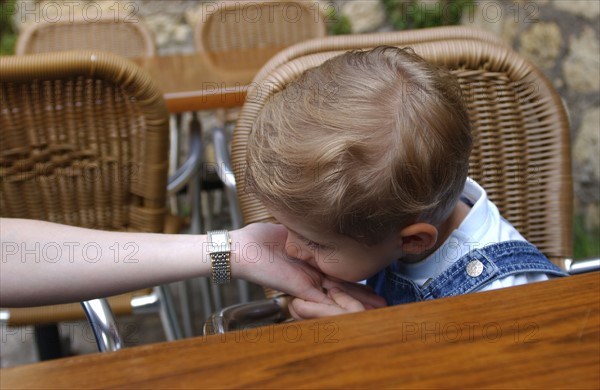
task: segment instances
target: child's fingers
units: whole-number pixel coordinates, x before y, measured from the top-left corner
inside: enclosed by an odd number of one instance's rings
[[[368,286],[356,283],[344,282],[345,283],[333,282],[326,280],[324,283],[324,287],[329,289],[338,288],[345,292],[365,305],[365,307],[372,308],[378,308],[387,306],[385,299],[375,294],[372,289]]]
[[[372,308],[378,308],[387,306],[385,299],[380,296],[376,295],[370,287],[358,284],[353,284],[350,288],[350,290],[342,289],[342,290],[347,292],[350,295],[357,299],[361,302],[366,306],[370,306]],[[354,294],[356,290],[356,295]]]
[[[296,299],[292,299],[288,304],[287,308],[292,318],[296,320],[301,320],[302,318],[296,311],[293,303],[297,298]]]
[[[327,317],[347,313],[348,311],[341,307],[335,304],[331,305],[307,301],[298,298],[294,298],[289,305],[290,314],[297,320],[315,318]]]
[[[344,309],[349,312],[356,312],[365,310],[365,306],[358,300],[354,298],[350,295],[340,289],[340,288],[335,287],[329,290],[329,295],[335,302],[337,304]]]

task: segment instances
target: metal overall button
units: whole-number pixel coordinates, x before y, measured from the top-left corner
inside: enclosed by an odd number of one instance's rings
[[[470,261],[466,266],[466,271],[469,276],[473,277],[477,277],[483,273],[484,267],[483,263],[480,261],[475,259],[475,260]]]

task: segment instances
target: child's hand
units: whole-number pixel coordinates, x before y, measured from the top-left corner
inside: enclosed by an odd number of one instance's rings
[[[336,288],[349,295],[354,299],[360,301],[366,310],[388,306],[385,299],[375,294],[373,290],[370,286],[364,284],[341,281],[342,280],[334,280],[330,277],[325,277],[322,283],[322,287],[326,290],[329,291]],[[331,303],[330,301],[325,303]]]
[[[325,317],[349,313],[362,311],[374,308],[387,306],[385,301],[380,297],[372,293],[369,287],[357,284],[344,283],[342,288],[338,287],[333,287],[328,290],[328,295],[334,303],[318,303],[304,300],[299,298],[295,298],[290,302],[289,309],[291,314],[296,320]]]

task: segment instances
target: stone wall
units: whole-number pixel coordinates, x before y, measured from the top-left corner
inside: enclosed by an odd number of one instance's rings
[[[463,15],[463,23],[495,32],[509,45],[536,64],[552,82],[566,105],[571,126],[573,166],[576,213],[582,216],[588,230],[593,231],[600,226],[600,44],[600,0],[538,0],[536,1],[481,1],[473,15]]]
[[[600,227],[600,66],[600,45],[599,41],[600,21],[600,0],[541,0],[531,1],[479,0],[467,7],[461,23],[493,31],[509,45],[539,66],[552,82],[564,100],[569,113],[572,134],[576,201],[576,212],[583,215],[588,229]],[[94,20],[99,12],[114,16],[144,20],[154,35],[160,54],[194,52],[193,27],[207,8],[221,5],[223,1],[178,0],[160,1],[153,0],[57,1],[18,0],[19,8],[14,16],[18,28],[42,18],[56,20],[58,12],[63,19],[72,15],[82,15]],[[319,5],[326,11],[333,10],[349,19],[354,33],[391,30],[382,5],[378,0],[320,1]],[[420,0],[419,7],[435,7],[438,2],[431,0]],[[317,0],[306,0],[316,4]]]

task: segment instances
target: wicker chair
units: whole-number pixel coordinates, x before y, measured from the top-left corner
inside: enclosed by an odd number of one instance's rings
[[[15,51],[16,55],[20,55],[51,52],[77,50],[100,50],[114,53],[128,58],[141,57],[150,57],[155,55],[156,51],[153,39],[149,31],[140,20],[130,21],[124,18],[115,18],[110,14],[96,20],[90,21],[82,18],[68,19],[55,22],[46,22],[34,23],[22,32],[18,38]]]
[[[268,61],[255,76],[253,82],[258,83],[282,64],[299,57],[320,52],[339,50],[350,50],[373,47],[380,45],[404,45],[454,39],[466,39],[479,40],[493,43],[502,44],[502,40],[495,34],[485,31],[462,26],[452,26],[412,30],[350,35],[342,35],[311,39],[291,46],[279,52]]]
[[[419,43],[419,31],[411,32],[413,41],[395,45],[403,46],[409,45],[425,59],[450,69],[458,78],[473,126],[475,142],[471,157],[469,175],[481,184],[506,218],[531,242],[553,261],[569,270],[572,254],[572,190],[569,125],[561,99],[550,83],[537,68],[509,48],[487,39],[480,39],[477,30],[471,30],[470,39],[424,39],[425,43]],[[245,224],[274,220],[258,200],[244,191],[246,147],[254,121],[265,102],[304,72],[343,52],[326,50],[333,46],[329,40],[323,44],[327,49],[321,51],[316,41],[310,44],[311,49],[289,57],[290,61],[272,59],[278,66],[267,64],[272,70],[258,75],[254,87],[260,91],[250,90],[237,122],[232,141],[232,161],[239,191],[238,196]],[[243,305],[225,309],[211,317],[205,325],[205,333],[226,332],[247,323],[248,310]],[[252,316],[261,311],[268,321],[283,321],[281,298],[276,297],[261,303],[253,303]],[[340,38],[343,48],[365,48],[383,43],[390,44],[389,35],[383,33],[381,42],[370,37],[367,46],[360,36]]]
[[[318,7],[311,3],[299,1],[280,1],[262,0],[258,2],[223,2],[214,10],[205,7],[205,12],[195,27],[194,36],[197,52],[208,52],[250,49],[261,47],[286,47],[305,40],[326,35],[326,28],[325,19]]]
[[[16,55],[69,50],[100,50],[114,53],[129,58],[151,57],[156,55],[156,48],[151,33],[142,20],[124,15],[117,19],[110,12],[96,20],[89,21],[82,18],[76,18],[72,21],[66,20],[53,23],[38,23],[23,31],[19,36],[16,51]],[[199,121],[194,118],[189,125],[191,129],[188,133],[184,133],[180,115],[172,115],[171,122],[171,137],[170,174],[174,176],[176,167],[183,163],[184,156],[178,146],[189,139],[183,140],[183,134],[192,134],[201,130]],[[188,295],[186,283],[179,283],[177,287],[180,293],[183,325],[186,335],[191,335],[192,327],[191,310],[186,298]],[[200,208],[200,199],[192,194],[198,191],[197,184],[190,186],[188,192],[193,203],[192,207],[191,230],[195,233],[199,233],[201,224],[199,212]],[[178,200],[174,193],[169,199],[170,210],[177,212],[186,208]],[[207,282],[202,279],[202,289],[208,291]]]
[[[281,51],[269,60],[254,77],[252,85],[260,85],[261,81],[280,66],[296,58],[315,53],[339,50],[349,50],[373,47],[379,45],[406,45],[418,43],[455,39],[471,39],[500,44],[503,42],[495,35],[483,30],[475,30],[471,28],[459,26],[414,30],[354,35],[331,36],[322,38],[315,38],[295,44]],[[216,152],[216,160],[217,166],[224,167],[221,171],[221,180],[228,189],[230,203],[234,205],[231,209],[233,214],[232,218],[235,222],[243,220],[236,195],[236,184],[234,175],[224,173],[232,171],[229,155],[228,146],[224,144],[225,136],[219,133],[222,129],[215,129],[214,144]],[[260,88],[255,88],[248,93],[249,99],[252,99],[252,93],[261,93]],[[239,225],[244,225],[240,221]]]
[[[236,64],[228,64],[228,71],[244,70],[251,66],[253,59],[251,54],[253,49],[265,48],[282,49],[296,43],[314,38],[327,36],[327,29],[325,17],[316,3],[286,0],[282,1],[262,0],[256,2],[223,2],[212,4],[208,3],[202,9],[203,13],[194,27],[194,39],[197,53],[216,53],[224,51],[240,52],[240,61]],[[209,130],[215,149],[208,147],[205,154],[207,161],[214,162],[219,166],[228,162],[229,137],[225,130],[226,124],[235,122],[239,109],[225,109],[215,112],[219,123]],[[226,175],[223,170],[218,170],[220,177],[207,177],[202,184],[204,189],[220,189],[225,183],[225,193],[229,203],[233,228],[242,227],[241,214],[237,205],[234,191],[229,190],[235,186],[232,175]],[[238,279],[238,287],[241,302],[247,302],[249,294],[246,282]],[[213,286],[214,307],[221,309],[220,293],[217,286]],[[208,227],[212,224],[211,213],[207,212],[204,216]],[[208,193],[203,191],[203,204],[208,205]],[[214,61],[214,67],[222,67],[216,55]]]
[[[284,48],[307,40],[325,37],[327,33],[326,20],[319,7],[311,3],[299,1],[284,1],[262,0],[258,2],[223,2],[215,10],[209,5],[203,8],[204,13],[194,28],[194,37],[196,49],[199,53],[214,53],[222,51],[236,51],[241,53],[239,64],[233,64],[234,68],[240,66],[244,69],[248,68],[248,63],[252,62],[251,53],[252,49],[263,48]],[[227,141],[223,128],[226,122],[230,122],[237,117],[238,110],[220,110],[216,113],[221,123],[217,128],[212,129],[213,137],[217,138],[214,143]],[[233,207],[232,212],[233,225],[239,227],[242,223],[236,205],[235,192],[228,192],[229,200]],[[220,150],[215,150],[217,164],[227,162],[227,145],[219,145]],[[229,187],[232,177],[221,176],[221,180]],[[208,153],[213,154],[209,149]],[[221,155],[225,160],[221,160]]]
[[[560,98],[550,83],[537,68],[507,47],[484,41],[455,39],[411,44],[416,52],[428,60],[450,69],[459,80],[473,126],[475,140],[469,175],[479,182],[487,191],[491,200],[497,205],[503,215],[530,241],[549,257],[555,259],[570,258],[572,254],[571,220],[572,216],[572,193],[569,127],[565,111]],[[253,120],[271,94],[281,89],[305,70],[341,53],[336,51],[313,54],[297,58],[281,66],[262,81],[263,86],[270,86],[267,93],[248,95],[257,97],[245,103],[235,130],[232,148],[232,161],[239,187],[244,188],[243,164],[245,160],[245,147]],[[245,222],[250,223],[271,218],[258,200],[241,191],[238,195]]]
[[[283,49],[297,43],[312,39],[325,37],[327,33],[326,20],[319,7],[314,4],[300,1],[284,1],[262,0],[258,2],[222,2],[214,11],[211,5],[203,6],[204,13],[194,28],[194,37],[197,53],[215,53],[223,51],[232,51],[241,53],[239,64],[231,64],[235,68],[248,69],[248,63],[252,61],[251,54],[252,49],[263,48]],[[226,121],[228,116],[226,111],[222,110],[217,113],[222,121]]]
[[[35,219],[103,230],[153,232],[174,231],[165,227],[168,219],[165,207],[167,189],[177,191],[201,161],[199,131],[192,142],[190,159],[168,183],[169,117],[162,95],[148,74],[131,62],[117,55],[97,51],[72,51],[0,58],[1,85],[0,114],[0,215],[6,217]],[[137,292],[108,299],[117,315],[131,314],[133,307],[159,309],[168,339],[180,338],[180,332],[171,306],[166,304],[169,298],[168,291],[162,286],[149,291]],[[10,325],[53,323],[66,319],[85,318],[78,303],[40,308],[2,310],[2,318]]]

